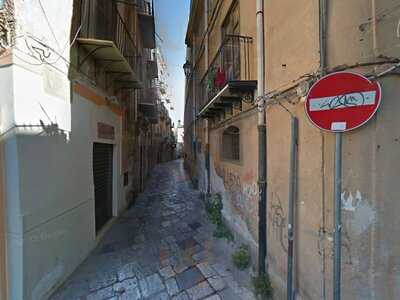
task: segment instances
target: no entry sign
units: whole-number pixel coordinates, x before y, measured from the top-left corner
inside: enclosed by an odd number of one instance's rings
[[[315,83],[310,90],[305,104],[306,112],[311,122],[320,129],[336,132],[350,131],[361,126],[371,119],[376,112],[381,102],[381,88],[378,82],[373,82],[361,75],[349,72],[338,72],[326,76]]]

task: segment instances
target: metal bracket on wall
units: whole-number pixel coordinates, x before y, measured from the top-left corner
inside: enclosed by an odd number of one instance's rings
[[[85,63],[87,59],[99,50],[102,49],[106,48],[110,48],[110,46],[100,46],[98,47],[97,47],[93,49],[88,53],[86,55],[82,60],[78,62],[79,66]]]

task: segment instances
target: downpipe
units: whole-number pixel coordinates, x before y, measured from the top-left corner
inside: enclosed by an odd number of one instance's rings
[[[327,52],[326,48],[327,34],[327,0],[319,0],[319,35],[320,57],[320,73],[321,77],[326,75],[327,68],[326,57]],[[325,262],[326,255],[324,245],[321,250],[322,252],[321,281],[322,299],[324,300],[327,298],[326,293],[326,277]],[[322,203],[321,222],[322,230],[319,231],[323,235],[322,238],[325,238],[325,234],[326,230],[324,217],[325,219],[325,201],[324,188],[322,193]],[[322,152],[324,148],[325,139],[324,137],[325,133],[321,130],[321,134],[323,146]],[[325,167],[322,165],[322,171]],[[322,161],[323,165],[326,162]]]
[[[267,190],[266,175],[266,144],[267,140],[266,133],[266,125],[258,125],[259,151],[259,178],[258,182],[259,188],[259,248],[259,267],[258,271],[259,275],[266,274],[266,264],[267,244],[266,219],[267,209],[266,194]]]
[[[342,205],[341,201],[342,181],[342,153],[343,133],[337,132],[335,135],[335,158],[334,190],[334,248],[333,271],[333,300],[341,300],[341,258],[342,236]],[[327,68],[327,64],[326,60],[327,56],[327,29],[328,7],[328,0],[320,0],[320,62],[321,76],[326,75]],[[323,295],[325,300],[325,289]]]
[[[264,87],[265,81],[265,62],[264,39],[264,0],[257,0],[257,10],[256,14],[257,22],[257,56],[258,60],[257,69],[257,76],[258,80],[257,91],[258,119],[258,143],[259,165],[258,174],[259,202],[259,213],[258,239],[259,243],[258,254],[258,275],[262,275],[266,273],[267,243],[267,232],[266,228],[267,220],[267,151],[267,133],[265,109],[265,91]]]

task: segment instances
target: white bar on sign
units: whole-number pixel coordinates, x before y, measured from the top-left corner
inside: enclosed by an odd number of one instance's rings
[[[347,126],[347,123],[345,122],[333,122],[331,125],[331,130],[335,131],[339,131],[346,130]]]
[[[364,92],[353,93],[335,96],[319,98],[310,99],[309,103],[310,111],[320,111],[337,109],[344,108],[354,107],[367,105],[371,105],[375,104],[376,91],[370,91]]]

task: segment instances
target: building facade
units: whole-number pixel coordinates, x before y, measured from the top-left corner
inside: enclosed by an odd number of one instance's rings
[[[265,43],[264,47],[266,62],[265,70],[267,135],[267,221],[268,269],[278,298],[284,298],[286,290],[288,239],[288,202],[290,171],[291,119],[296,118],[298,122],[296,188],[294,233],[294,286],[297,299],[331,299],[333,291],[333,215],[334,207],[333,188],[335,139],[333,134],[322,131],[312,126],[305,114],[304,100],[312,84],[324,74],[340,71],[356,72],[380,83],[383,94],[382,104],[376,116],[363,127],[343,135],[342,232],[342,299],[396,299],[400,297],[399,283],[399,242],[394,238],[398,233],[398,220],[394,212],[399,209],[397,179],[399,172],[399,153],[397,145],[399,79],[398,72],[400,53],[399,25],[400,13],[397,1],[329,1],[264,1]],[[253,92],[257,60],[256,47],[256,1],[200,0],[192,1],[191,14],[187,35],[188,57],[192,70],[187,82],[185,121],[185,145],[186,165],[195,181],[204,192],[221,193],[224,205],[223,213],[227,223],[239,237],[257,251],[258,238],[258,150],[256,105],[257,101]],[[234,42],[235,36],[252,40],[249,52]],[[247,65],[250,69],[249,76],[244,73]],[[248,63],[245,54],[250,53]]]
[[[5,270],[0,277],[1,291],[5,299],[46,299],[75,269],[87,256],[116,217],[132,204],[137,193],[141,191],[148,173],[160,159],[159,154],[165,138],[172,135],[171,121],[160,101],[159,93],[153,4],[147,0],[124,1],[92,0],[36,1],[5,0],[0,8],[1,19],[0,30],[0,92],[2,96],[0,107],[1,185],[1,214],[5,216],[4,233],[0,242],[0,268]]]
[[[257,85],[256,76],[256,46],[255,41],[256,25],[255,18],[250,18],[255,12],[255,1],[193,1],[187,36],[188,52],[188,61],[192,66],[192,71],[187,82],[187,94],[185,110],[185,148],[186,166],[192,175],[193,180],[202,191],[222,194],[224,206],[224,216],[236,232],[255,249],[257,237],[257,147],[251,146],[257,140],[257,113],[254,97]]]

